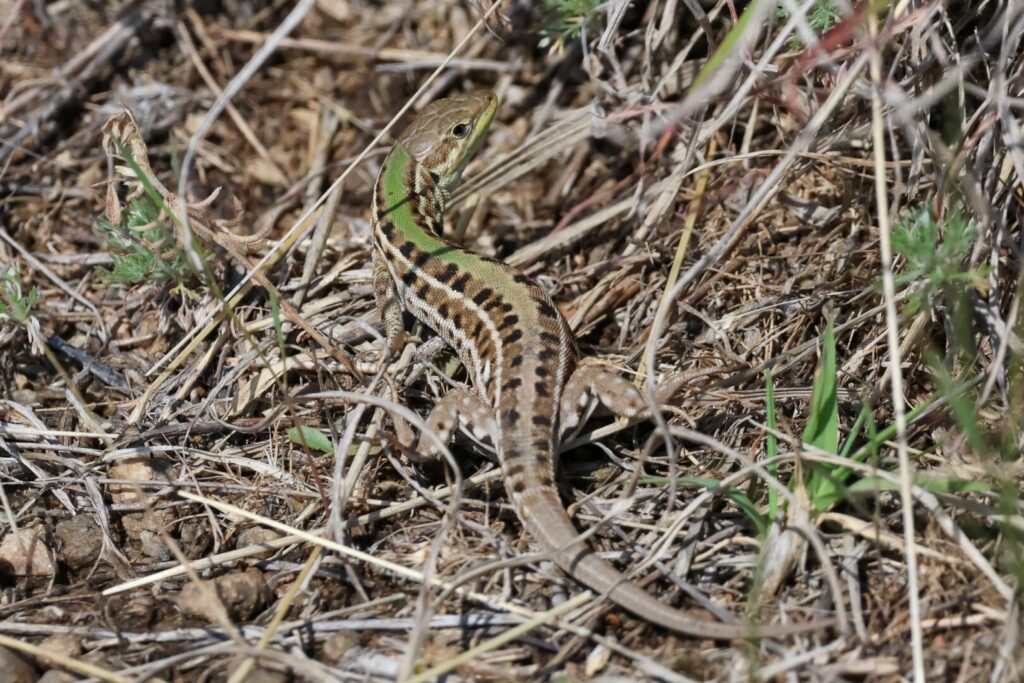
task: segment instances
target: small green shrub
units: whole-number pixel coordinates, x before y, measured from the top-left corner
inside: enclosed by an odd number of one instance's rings
[[[170,284],[173,289],[187,292],[186,285],[195,278],[184,251],[179,244],[171,223],[149,196],[145,194],[130,201],[123,215],[122,225],[115,226],[104,217],[97,222],[97,230],[105,236],[112,252],[114,264],[112,268],[96,267],[100,277],[106,284]],[[210,256],[200,251],[201,257],[208,262]]]
[[[959,209],[951,210],[941,221],[935,219],[927,206],[906,211],[892,229],[892,249],[905,260],[904,268],[893,277],[898,288],[921,282],[923,286],[910,293],[908,300],[909,313],[915,313],[925,307],[937,296],[963,293],[967,289],[985,289],[988,268],[969,269],[965,264],[978,234],[974,225],[965,218]]]

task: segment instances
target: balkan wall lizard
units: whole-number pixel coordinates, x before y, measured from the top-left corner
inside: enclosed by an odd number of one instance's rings
[[[446,441],[460,425],[487,436],[497,449],[506,489],[523,525],[566,573],[644,619],[677,632],[713,639],[777,637],[820,629],[832,622],[774,625],[725,624],[701,619],[666,605],[631,582],[578,539],[578,533],[561,502],[555,483],[555,461],[560,435],[578,423],[580,409],[594,397],[614,413],[633,418],[647,409],[637,389],[621,376],[593,366],[578,367],[579,351],[571,329],[545,290],[512,267],[500,261],[470,252],[441,237],[447,199],[488,129],[499,102],[491,92],[478,92],[445,98],[428,105],[398,139],[379,172],[373,199],[374,295],[384,323],[390,358],[404,341],[403,311],[408,311],[452,346],[466,368],[476,393],[453,389],[432,410],[427,424]]]

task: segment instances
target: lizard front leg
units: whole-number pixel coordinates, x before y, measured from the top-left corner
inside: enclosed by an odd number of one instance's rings
[[[639,390],[630,382],[616,373],[598,366],[589,365],[577,367],[567,382],[562,392],[559,410],[560,416],[559,424],[560,436],[563,440],[587,415],[595,399],[617,417],[632,418],[649,413],[649,407]]]
[[[372,285],[376,306],[382,321],[386,339],[386,344],[382,361],[385,365],[398,354],[405,342],[406,336],[403,319],[403,311],[397,290],[383,258],[375,250],[373,257],[374,264],[373,268]]]
[[[427,428],[437,436],[441,443],[448,444],[457,428],[462,427],[486,445],[493,445],[497,429],[493,409],[482,400],[464,389],[456,388],[449,391],[432,409],[427,419]],[[418,461],[435,460],[440,456],[440,448],[435,440],[421,437],[417,446],[415,437],[405,441],[410,451],[418,448],[418,453],[412,458]]]

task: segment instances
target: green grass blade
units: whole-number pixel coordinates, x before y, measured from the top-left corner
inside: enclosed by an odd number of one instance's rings
[[[802,437],[804,442],[830,453],[837,453],[839,434],[835,342],[832,320],[827,325],[823,341],[821,361],[816,371],[809,409],[809,420]]]
[[[819,365],[815,372],[815,376],[809,408],[808,421],[803,434],[803,442],[829,453],[837,453],[839,442],[839,427],[835,340],[833,322],[829,319],[824,335]],[[818,464],[810,467],[807,482],[808,495],[815,509],[819,511],[824,509],[825,502],[833,497],[837,490],[837,485],[832,479],[829,467]]]
[[[298,445],[321,451],[329,455],[334,453],[334,448],[330,438],[318,429],[308,426],[303,425],[298,427],[293,427],[288,429],[288,434],[292,442]]]
[[[927,360],[937,384],[940,393],[946,400],[950,407],[953,416],[957,424],[967,439],[969,445],[975,453],[984,454],[988,452],[989,444],[980,426],[973,402],[948,371],[939,356],[933,350],[927,354]]]
[[[268,290],[268,296],[271,307],[272,321],[275,334],[275,338],[283,360],[286,356],[285,349],[285,339],[280,312],[280,305],[276,296],[273,290]]]
[[[736,22],[696,76],[687,95],[692,94],[705,84],[718,69],[731,57],[735,58],[737,53],[743,49],[742,38],[753,23],[769,12],[772,8],[763,6],[771,4],[766,0],[757,0],[747,6]]]

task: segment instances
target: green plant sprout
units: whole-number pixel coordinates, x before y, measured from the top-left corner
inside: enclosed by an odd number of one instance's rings
[[[841,440],[837,390],[838,382],[834,331],[830,321],[825,330],[819,365],[816,370],[806,427],[802,437],[804,443],[853,462],[863,462],[870,457],[878,458],[880,446],[895,436],[895,424],[879,429],[874,421],[871,404],[864,403],[845,438]],[[815,462],[807,464],[806,489],[814,514],[825,512],[846,497],[882,490],[889,487],[881,485],[884,480],[875,477],[865,477],[851,482],[856,472],[853,468],[841,465]],[[965,418],[965,387],[939,383],[942,391],[907,412],[907,420],[910,425],[931,409],[937,400],[944,398],[964,425],[970,423]],[[916,484],[932,492],[975,491],[988,486],[980,486],[976,483],[937,475],[920,473],[913,478]],[[978,436],[968,430],[967,435],[973,440]]]
[[[19,325],[23,325],[29,320],[31,308],[38,299],[38,289],[34,287],[26,294],[22,292],[19,269],[15,266],[9,270],[0,271],[0,317],[6,318]]]
[[[807,422],[802,438],[803,442],[829,453],[837,453],[840,433],[839,424],[837,387],[838,383],[834,329],[833,322],[829,319],[824,335],[819,363],[815,372]],[[820,511],[829,505],[830,494],[834,494],[835,482],[831,466],[816,463],[809,467],[806,482],[808,496],[815,510]]]
[[[597,15],[597,10],[602,6],[602,0],[543,0],[542,9],[544,24],[540,30],[539,48],[548,48],[554,52],[561,52],[567,42],[580,38],[584,29]]]
[[[842,17],[841,13],[833,0],[817,0],[812,7],[806,17],[808,25],[815,35],[820,36],[838,24]],[[781,21],[787,21],[790,17],[789,10],[780,2],[776,11],[776,18]],[[799,50],[805,47],[803,40],[797,35],[792,35],[789,40],[789,47],[793,50]]]
[[[193,273],[185,253],[178,243],[176,235],[156,204],[148,195],[143,195],[130,201],[121,224],[116,226],[104,217],[97,222],[97,230],[106,237],[108,245],[112,251],[113,265],[111,269],[96,267],[100,277],[106,284],[138,284],[142,283],[159,284],[170,283],[173,290],[192,297],[191,291],[185,285],[193,279]],[[204,260],[209,260],[212,255],[203,255]]]
[[[144,148],[135,150],[142,158],[142,163],[135,159],[128,145],[115,137],[112,142],[119,155],[128,165],[132,178],[142,187],[138,195],[130,199],[126,208],[120,215],[120,225],[115,225],[106,217],[98,219],[96,229],[107,238],[108,246],[112,249],[113,269],[98,267],[97,272],[101,280],[108,284],[171,284],[171,294],[179,293],[194,300],[199,296],[188,288],[187,284],[197,280],[204,284],[209,270],[203,266],[201,273],[196,273],[175,232],[176,218],[149,175],[150,171]],[[204,250],[198,239],[193,239],[192,248],[205,266],[214,256]]]
[[[936,220],[927,207],[920,207],[904,213],[892,229],[892,245],[894,252],[904,258],[905,268],[893,277],[897,287],[905,287],[921,281],[923,285],[908,295],[908,312],[912,314],[927,306],[932,299],[939,295],[953,295],[968,288],[982,290],[986,287],[987,267],[967,268],[965,264],[978,233],[974,225],[966,219],[958,208],[951,210],[942,220]]]

